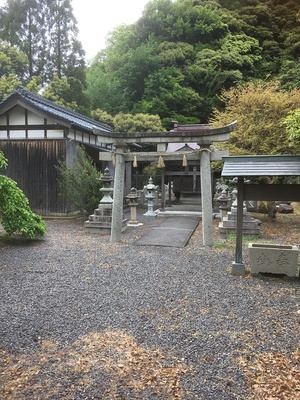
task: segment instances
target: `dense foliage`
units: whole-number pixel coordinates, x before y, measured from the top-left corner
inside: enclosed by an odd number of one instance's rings
[[[32,239],[45,234],[46,230],[45,224],[40,216],[32,212],[29,206],[29,203],[27,198],[14,180],[4,175],[0,174],[0,220],[1,224],[9,236],[13,235],[15,233],[20,234],[25,237]],[[0,168],[5,168],[7,165],[7,161],[0,150]]]
[[[297,109],[292,111],[291,111],[285,119],[284,121],[284,125],[286,128],[289,135],[289,138],[291,147],[298,146],[300,153],[300,108]]]
[[[250,155],[277,154],[300,154],[300,141],[296,141],[291,145],[290,135],[284,121],[292,110],[297,110],[300,106],[300,89],[294,89],[289,92],[279,89],[279,84],[276,82],[267,83],[259,82],[244,85],[240,85],[222,93],[221,98],[226,105],[224,111],[215,110],[214,118],[210,121],[221,126],[234,120],[238,121],[237,128],[231,133],[230,140],[223,146],[229,149],[231,155],[238,154]],[[296,117],[297,113],[291,114]]]
[[[69,86],[69,90],[62,95],[67,103],[75,102],[76,107],[86,107],[86,99],[82,94],[85,87],[85,69],[84,52],[80,43],[77,39],[77,22],[73,14],[71,0],[62,0],[58,1],[48,0],[7,0],[6,5],[0,8],[0,38],[11,48],[10,53],[18,51],[20,60],[14,60],[14,65],[19,65],[23,68],[17,70],[12,68],[5,71],[0,63],[0,77],[12,78],[11,73],[23,84],[27,84],[33,77],[37,77],[43,87],[53,81],[55,77],[59,79],[65,78]],[[0,48],[0,59],[3,57]]]
[[[92,108],[100,108],[114,115],[119,112],[159,114],[168,130],[173,119],[178,120],[184,123],[205,122],[210,118],[213,107],[221,107],[218,96],[223,89],[229,89],[239,83],[248,82],[254,79],[269,79],[275,77],[280,80],[281,88],[292,89],[299,86],[299,41],[300,33],[299,6],[296,0],[291,0],[284,2],[277,0],[240,0],[234,1],[176,0],[153,0],[146,5],[143,15],[135,24],[122,26],[114,30],[108,39],[108,47],[99,53],[87,70],[88,96],[91,100]]]
[[[113,127],[115,131],[120,132],[127,132],[131,133],[136,132],[162,132],[164,129],[159,116],[142,113],[136,114],[129,114],[119,113],[113,117],[113,116],[106,112],[100,109],[92,111],[92,117]]]
[[[100,188],[103,186],[99,180],[101,174],[97,169],[91,157],[88,155],[83,147],[78,146],[76,156],[74,156],[71,164],[65,160],[61,160],[57,168],[61,178],[59,183],[61,195],[65,198],[69,205],[72,206],[75,211],[79,211],[88,214],[92,214],[101,198]]]

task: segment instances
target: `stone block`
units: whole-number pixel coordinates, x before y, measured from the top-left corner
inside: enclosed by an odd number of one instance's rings
[[[292,277],[299,276],[299,272],[298,261],[299,251],[296,245],[281,245],[269,244],[249,243],[248,247],[249,251],[250,261],[250,268],[251,274],[265,273],[282,274]]]

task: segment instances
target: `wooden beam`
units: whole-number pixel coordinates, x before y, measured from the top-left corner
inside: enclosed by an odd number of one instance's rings
[[[300,201],[300,184],[244,184],[244,200],[267,201]]]

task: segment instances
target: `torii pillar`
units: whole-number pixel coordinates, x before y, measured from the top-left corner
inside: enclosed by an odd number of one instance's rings
[[[212,189],[211,174],[210,157],[210,153],[209,146],[203,146],[202,144],[202,149],[200,157],[201,191],[202,215],[202,227],[203,245],[208,246],[213,246],[213,224],[212,217],[213,219],[212,200]]]
[[[116,145],[115,156],[115,178],[114,182],[113,203],[112,215],[111,236],[111,242],[115,243],[121,241],[122,226],[123,216],[123,204],[124,192],[125,162],[124,155],[128,150],[127,146],[123,145]]]

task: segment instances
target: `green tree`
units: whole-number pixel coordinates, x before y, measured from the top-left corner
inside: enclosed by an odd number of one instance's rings
[[[0,99],[2,99],[8,95],[18,86],[23,86],[27,89],[35,93],[39,91],[41,87],[41,82],[39,77],[31,77],[27,74],[28,66],[28,59],[26,55],[22,52],[17,50],[15,47],[11,46],[6,42],[0,39]]]
[[[116,115],[113,119],[113,123],[115,131],[120,132],[127,132],[131,133],[138,132],[160,132],[164,131],[161,121],[158,115],[152,115],[139,113],[134,115],[130,114],[125,114],[121,113]]]
[[[73,13],[72,5],[70,0],[46,0],[44,8],[44,13],[47,26],[48,48],[48,61],[47,66],[48,82],[53,80],[57,76],[61,79],[65,77],[70,87],[69,92],[72,96],[61,97],[70,104],[71,99],[77,103],[78,107],[84,107],[87,100],[83,93],[86,87],[84,51],[81,44],[77,38],[78,32],[77,21]]]
[[[283,123],[286,128],[289,135],[290,145],[294,147],[295,145],[300,151],[300,108],[297,109],[289,113],[287,117],[284,119]]]
[[[154,0],[147,4],[141,18],[134,24],[117,28],[108,38],[106,49],[99,53],[87,71],[87,93],[92,99],[92,109],[100,108],[114,115],[119,112],[128,113],[142,113],[157,114],[162,118],[165,128],[169,128],[171,119],[177,119],[185,123],[206,122],[211,113],[212,107],[218,105],[218,96],[223,88],[227,89],[243,81],[254,78],[261,59],[261,47],[258,40],[244,31],[245,22],[237,19],[232,12],[220,6],[217,1],[189,0]]]
[[[141,18],[133,25],[119,27],[109,37],[107,47],[88,71],[88,93],[93,93],[93,99],[100,99],[95,108],[101,108],[115,115],[118,111],[127,112],[158,113],[163,118],[166,126],[174,114],[184,121],[206,121],[210,115],[212,108],[219,105],[218,96],[223,89],[228,89],[240,82],[246,82],[254,79],[279,78],[283,88],[288,89],[299,87],[299,45],[300,23],[297,0],[289,0],[285,2],[275,0],[238,0],[234,1],[220,0],[154,0],[147,4]],[[185,101],[173,100],[179,84],[181,92],[187,90]],[[170,84],[156,85],[155,81],[163,82],[167,73],[172,78]],[[169,67],[177,71],[178,79],[174,79],[174,72],[170,75]],[[197,94],[199,101],[195,109],[195,96],[193,92]],[[186,108],[181,112],[177,111],[183,103]],[[191,94],[191,107],[186,99]],[[170,100],[166,92],[170,92]]]
[[[43,74],[47,61],[46,26],[43,16],[45,9],[45,3],[37,0],[8,0],[4,6],[0,8],[0,23],[1,27],[0,34],[1,38],[7,41],[11,46],[15,46],[27,56],[28,60],[28,68],[27,72],[30,77],[34,75],[38,76]]]
[[[20,82],[25,83],[28,81],[28,75],[26,76],[28,69],[28,58],[25,53],[18,50],[7,42],[0,39],[0,78],[7,76],[10,74],[14,75]]]
[[[289,60],[299,64],[299,43],[300,31],[299,4],[298,0],[288,0],[284,1],[274,0],[242,0],[236,1],[218,0],[219,4],[231,10],[231,15],[235,17],[239,22],[239,26],[245,34],[256,39],[261,47],[261,62],[256,68],[256,78],[260,78],[264,79],[267,76],[276,77],[281,74],[281,69]],[[289,81],[293,80],[293,75],[289,75]],[[297,87],[294,83],[293,87]]]
[[[165,67],[148,76],[145,83],[145,91],[142,100],[134,105],[134,112],[157,114],[162,118],[163,124],[169,128],[170,122],[173,120],[178,120],[187,123],[198,122],[201,107],[204,101],[198,93],[193,88],[189,87],[186,83],[185,77],[181,70],[175,67]]]
[[[79,146],[77,148],[77,155],[72,158],[72,163],[69,163],[65,160],[61,160],[58,165],[57,168],[61,178],[59,182],[60,193],[73,208],[75,211],[79,211],[91,215],[98,204],[101,197],[100,189],[102,185],[99,179],[101,177],[101,173],[97,169],[91,157],[88,155],[83,147]]]
[[[4,7],[0,7],[0,37],[16,48],[27,56],[26,70],[20,78],[22,84],[31,77],[36,76],[40,78],[43,86],[45,86],[55,79],[55,75],[60,78],[66,78],[70,87],[69,91],[77,105],[82,108],[88,106],[87,98],[83,95],[86,85],[84,52],[80,43],[77,39],[78,30],[77,27],[77,22],[74,16],[70,0],[8,0]],[[61,98],[67,102],[71,100],[64,97],[64,92]]]
[[[55,75],[52,81],[46,87],[43,93],[43,97],[56,103],[73,110],[76,110],[78,106],[75,101],[72,100],[71,92],[72,92],[70,85],[66,77],[59,78],[59,76]]]
[[[289,91],[280,90],[278,82],[267,83],[259,81],[250,83],[246,85],[240,85],[222,93],[221,99],[225,105],[223,110],[215,110],[214,117],[211,122],[218,125],[224,125],[234,120],[238,121],[237,127],[231,134],[229,142],[223,146],[229,149],[231,155],[243,154],[248,155],[266,155],[300,154],[300,142],[296,145],[290,147],[289,133],[283,124],[284,121],[291,111],[299,109],[300,105],[300,90],[296,89]]]
[[[126,91],[122,86],[118,78],[114,75],[107,72],[102,53],[99,53],[87,70],[87,86],[86,95],[90,100],[91,108],[92,110],[101,109],[111,114],[116,114],[122,111],[128,111],[128,108],[125,106],[126,102]]]
[[[104,123],[110,126],[113,126],[113,117],[107,112],[103,110],[98,108],[99,109],[93,110],[92,109],[91,114],[92,118],[96,120]]]
[[[29,206],[29,202],[27,198],[14,180],[0,173],[0,222],[7,233],[10,236],[16,233],[28,238],[33,239],[46,233],[46,227],[44,222],[40,216],[32,212]],[[7,164],[7,160],[0,150],[0,168],[6,168]]]

